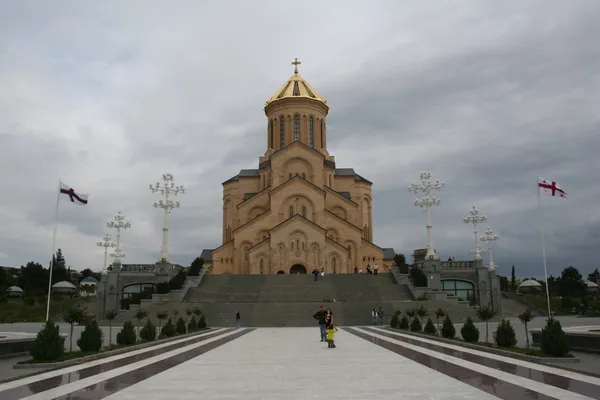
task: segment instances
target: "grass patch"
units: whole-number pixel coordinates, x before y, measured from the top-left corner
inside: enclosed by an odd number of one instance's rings
[[[67,352],[58,358],[54,360],[50,361],[38,361],[31,359],[18,362],[18,364],[52,364],[71,360],[84,357],[95,354],[100,354],[97,352],[87,352],[78,351],[74,352]]]
[[[45,299],[37,299],[34,305],[26,305],[23,301],[17,300],[10,300],[0,306],[0,323],[35,322],[45,322],[46,318],[46,303]],[[62,322],[62,314],[67,310],[74,307],[79,304],[81,308],[87,307],[89,303],[89,299],[85,298],[73,298],[75,299],[57,300],[51,300],[50,307],[50,315],[53,320],[60,319]]]

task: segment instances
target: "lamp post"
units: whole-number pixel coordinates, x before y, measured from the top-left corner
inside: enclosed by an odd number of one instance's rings
[[[468,216],[463,218],[464,223],[468,224],[472,224],[474,228],[475,246],[474,252],[475,254],[475,260],[482,260],[481,253],[481,247],[479,244],[479,240],[477,228],[477,225],[487,221],[487,216],[480,213],[476,206],[472,206]]]
[[[114,258],[114,264],[121,265],[121,259],[125,257],[125,254],[121,252],[120,243],[120,237],[121,229],[125,230],[131,227],[131,225],[129,222],[125,222],[125,218],[120,211],[119,211],[114,218],[114,220],[107,223],[108,228],[116,229],[117,233],[116,238],[116,247],[115,252],[110,255]]]
[[[490,255],[489,268],[490,271],[494,271],[496,267],[496,266],[493,260],[492,246],[494,242],[500,239],[499,236],[495,235],[491,228],[489,226],[485,232],[485,236],[480,237],[480,241],[487,242],[489,247],[488,250]]]
[[[160,192],[164,196],[164,200],[160,200],[154,203],[154,207],[162,209],[164,212],[164,220],[161,252],[158,262],[169,262],[168,253],[168,214],[175,208],[179,208],[181,204],[177,201],[173,201],[168,197],[178,195],[179,193],[184,194],[185,190],[183,186],[175,186],[173,174],[168,173],[162,174],[162,180],[165,182],[161,185],[158,181],[154,186],[150,183],[149,188],[152,193]]]
[[[103,247],[104,249],[104,262],[102,272],[104,274],[106,270],[107,266],[108,248],[112,248],[117,246],[113,243],[111,238],[107,233],[102,239],[101,241],[97,242],[97,246],[99,247]]]
[[[417,198],[414,202],[414,206],[419,207],[425,207],[427,223],[426,227],[427,229],[427,246],[426,259],[435,260],[440,259],[434,252],[432,241],[432,233],[431,212],[430,210],[432,206],[439,206],[441,202],[441,199],[434,196],[430,196],[431,191],[439,191],[443,188],[444,183],[438,179],[432,181],[430,172],[423,172],[419,175],[421,180],[420,184],[411,184],[408,186],[408,190],[418,196],[422,193],[424,195],[420,198]]]

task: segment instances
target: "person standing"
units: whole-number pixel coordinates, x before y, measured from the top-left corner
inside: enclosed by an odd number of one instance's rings
[[[314,281],[316,282],[318,279],[319,273],[317,269],[314,269],[313,271]]]
[[[377,275],[378,274],[378,270],[379,268],[377,262],[374,266],[374,275]]]
[[[383,325],[384,311],[381,305],[379,305],[378,312],[379,321],[379,325]]]
[[[326,334],[325,330],[326,326],[326,313],[322,306],[321,305],[319,309],[313,316],[313,318],[317,320],[319,325],[320,331],[321,342],[324,342],[326,339]]]
[[[321,278],[322,280],[325,274],[325,270],[324,267],[322,267],[320,273]]]
[[[236,317],[235,315],[236,320],[236,324],[239,329],[240,327],[241,321],[241,317],[240,312],[238,309],[236,312]]]
[[[372,324],[374,325],[378,324],[377,323],[378,316],[376,308],[373,308],[372,311]]]

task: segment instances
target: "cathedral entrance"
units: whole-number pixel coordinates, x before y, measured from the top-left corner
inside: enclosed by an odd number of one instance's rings
[[[284,274],[286,273],[282,270],[280,270],[276,273],[279,274]]]
[[[299,264],[296,264],[292,266],[290,270],[290,274],[307,274],[307,270],[306,269],[303,265]]]

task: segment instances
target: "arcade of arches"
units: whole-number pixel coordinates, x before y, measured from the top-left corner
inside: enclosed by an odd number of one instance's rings
[[[238,174],[223,183],[223,204],[222,245],[216,249],[204,250],[201,255],[209,273],[258,274],[304,273],[324,267],[327,273],[352,273],[357,269],[378,264],[380,272],[388,272],[395,252],[390,248],[381,248],[373,243],[372,206],[371,182],[355,172],[353,168],[337,168],[335,158],[327,151],[327,127],[328,103],[314,88],[299,75],[297,67],[299,63],[295,63],[295,72],[266,103],[264,109],[267,119],[265,132],[267,148],[258,161],[258,168],[241,170]]]

